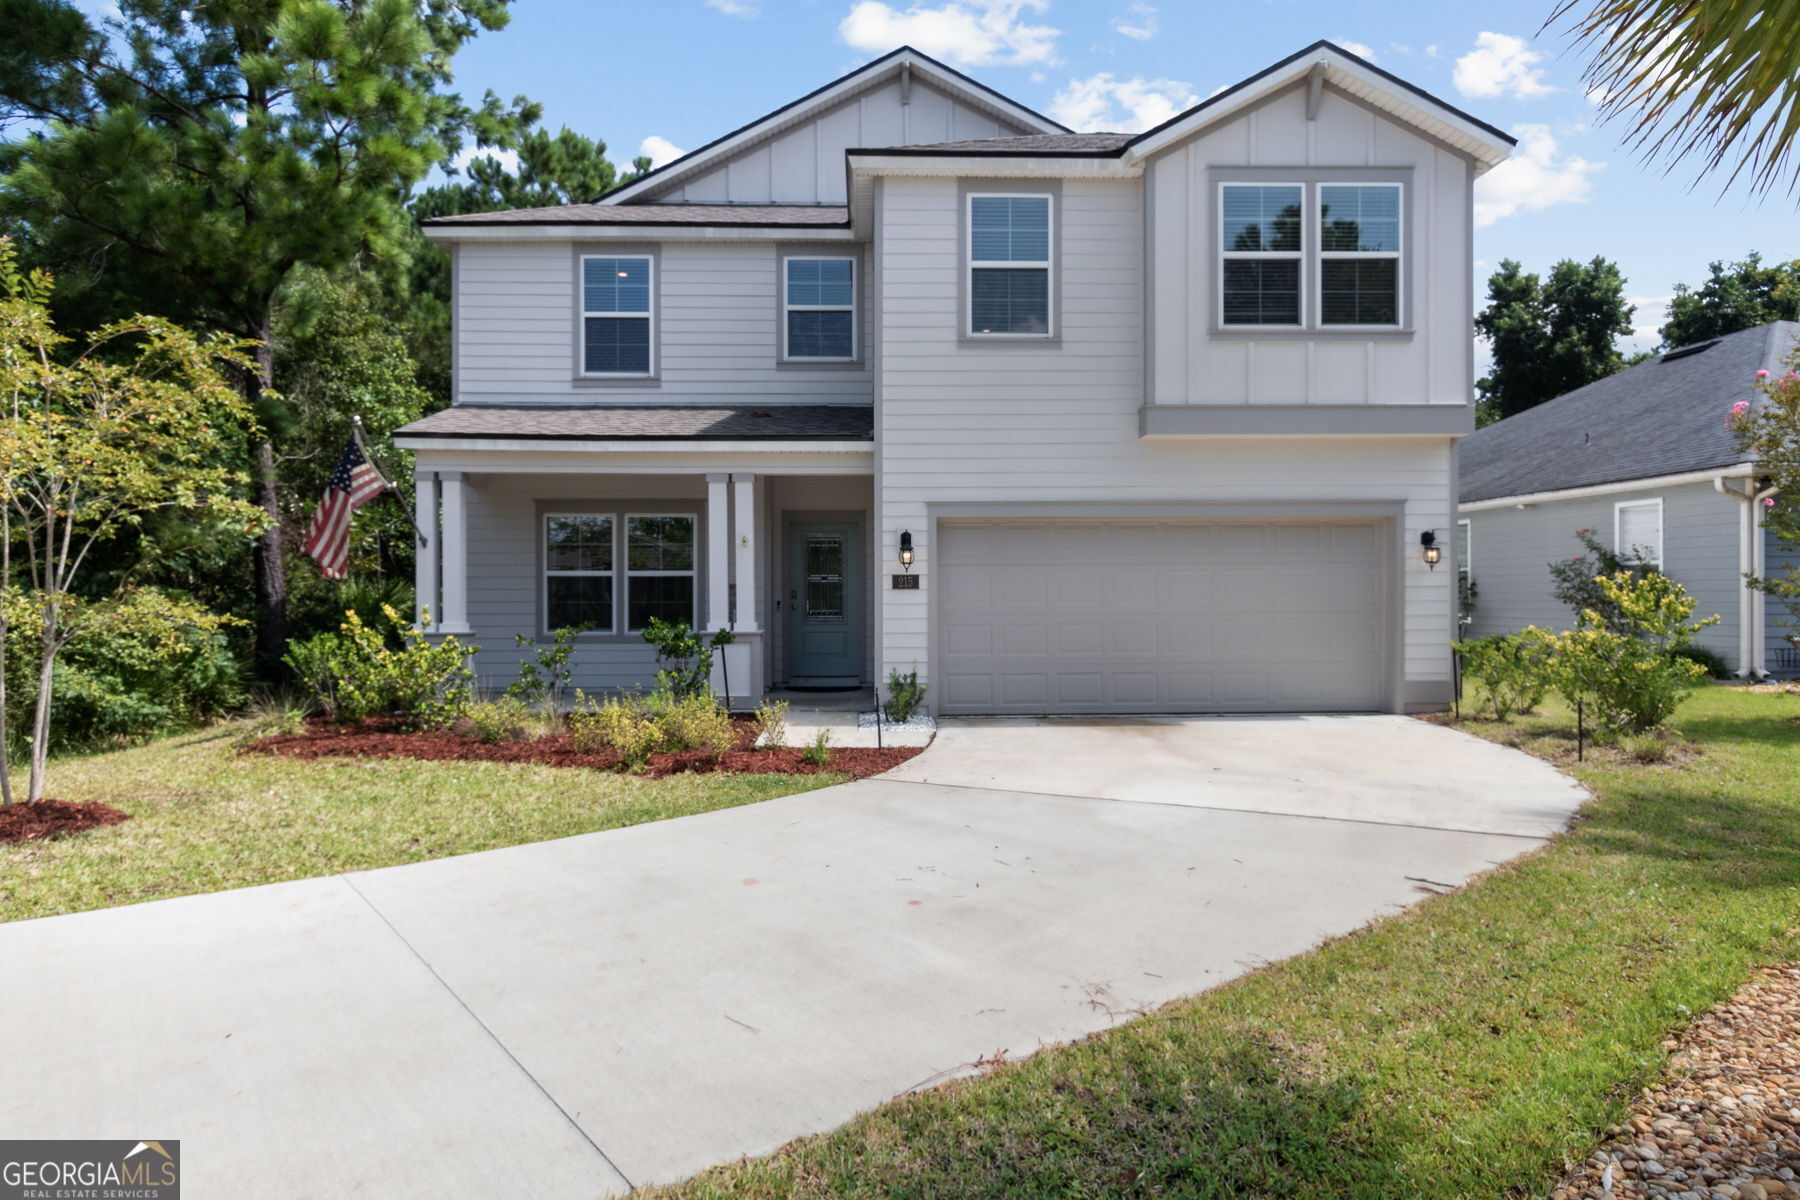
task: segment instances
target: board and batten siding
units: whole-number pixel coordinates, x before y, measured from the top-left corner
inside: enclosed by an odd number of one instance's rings
[[[1633,490],[1559,501],[1535,502],[1525,508],[1496,508],[1469,512],[1472,573],[1478,591],[1471,636],[1511,633],[1530,625],[1559,630],[1574,626],[1574,614],[1553,596],[1549,563],[1583,553],[1576,531],[1590,528],[1603,545],[1614,546],[1616,503],[1661,499],[1663,503],[1663,571],[1696,599],[1695,619],[1718,614],[1720,622],[1700,632],[1695,641],[1721,655],[1734,669],[1738,667],[1741,578],[1739,556],[1739,525],[1743,504],[1702,482],[1655,490]],[[1784,607],[1778,599],[1767,599],[1768,647],[1782,646]],[[1770,563],[1776,562],[1777,546],[1769,545]]]
[[[1325,90],[1315,120],[1307,120],[1304,86],[1283,92],[1237,119],[1218,125],[1154,158],[1146,166],[1149,220],[1147,259],[1155,265],[1150,290],[1152,359],[1147,399],[1156,404],[1468,404],[1471,397],[1472,246],[1470,237],[1472,166],[1467,160],[1332,89]],[[1234,331],[1208,336],[1218,324],[1217,185],[1232,168],[1355,168],[1410,169],[1411,183],[1404,190],[1408,234],[1403,246],[1406,334],[1305,336]]]
[[[957,293],[959,197],[954,179],[892,177],[883,181],[876,212],[882,388],[876,405],[879,580],[892,570],[900,530],[912,531],[921,591],[881,590],[878,679],[890,669],[929,671],[929,605],[934,578],[929,506],[979,502],[1095,503],[1124,502],[1271,504],[1314,501],[1404,503],[1402,546],[1416,546],[1423,529],[1451,529],[1453,448],[1449,438],[1142,439],[1138,434],[1144,363],[1143,192],[1138,181],[1062,180],[1059,343],[971,344],[959,339],[961,316],[943,298]],[[1449,680],[1453,571],[1431,572],[1410,552],[1400,562],[1404,683]]]
[[[915,77],[907,104],[901,102],[901,85],[895,79],[841,102],[806,123],[742,151],[666,192],[650,191],[652,202],[765,204],[774,203],[840,205],[846,203],[845,151],[854,148],[874,148],[1000,137],[1036,131],[977,110]]]
[[[475,404],[678,403],[684,402],[851,403],[870,401],[868,263],[862,246],[821,243],[808,254],[856,253],[860,294],[861,362],[840,365],[781,365],[779,287],[780,242],[668,242],[656,247],[658,308],[655,329],[658,378],[639,385],[616,379],[599,388],[577,380],[576,244],[466,241],[458,246],[458,287],[454,315],[456,355],[455,402]],[[584,251],[607,253],[599,244],[582,244]]]

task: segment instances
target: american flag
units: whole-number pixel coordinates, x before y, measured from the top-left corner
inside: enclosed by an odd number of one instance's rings
[[[305,553],[317,561],[323,575],[334,580],[344,578],[347,573],[350,522],[353,513],[378,495],[388,484],[365,454],[354,435],[346,446],[315,513],[303,547]]]

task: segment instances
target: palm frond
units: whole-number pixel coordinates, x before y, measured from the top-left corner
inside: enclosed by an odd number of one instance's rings
[[[1693,155],[1702,160],[1707,173],[1731,166],[1726,186],[1745,175],[1754,191],[1766,191],[1785,182],[1790,192],[1800,180],[1790,168],[1795,141],[1800,134],[1800,0],[1561,0],[1544,27],[1566,26],[1578,48],[1592,55],[1582,78],[1598,100],[1601,118],[1630,120],[1632,127],[1626,139],[1649,158],[1666,160],[1671,168]]]

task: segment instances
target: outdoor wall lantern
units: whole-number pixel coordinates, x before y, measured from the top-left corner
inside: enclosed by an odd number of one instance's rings
[[[1423,551],[1423,560],[1430,569],[1435,570],[1435,566],[1441,561],[1441,548],[1437,545],[1435,531],[1427,530],[1421,533],[1420,541]]]
[[[900,533],[899,542],[899,560],[904,570],[909,571],[914,559],[913,543],[912,536],[909,530],[904,530]]]

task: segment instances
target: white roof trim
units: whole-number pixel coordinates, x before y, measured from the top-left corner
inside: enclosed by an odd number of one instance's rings
[[[522,452],[563,454],[600,452],[610,455],[692,453],[771,454],[824,454],[873,456],[872,442],[793,439],[681,439],[521,438],[398,434],[394,436],[395,443],[416,451]],[[520,405],[527,412],[530,406]]]
[[[1393,79],[1351,55],[1328,45],[1322,45],[1236,90],[1226,92],[1201,104],[1130,144],[1124,157],[1133,163],[1154,155],[1208,127],[1228,119],[1280,91],[1308,79],[1318,65],[1324,67],[1323,81],[1463,152],[1475,161],[1478,175],[1510,157],[1512,144],[1462,113],[1407,86],[1397,86]]]
[[[1459,514],[1528,506],[1534,504],[1597,497],[1623,492],[1651,490],[1709,482],[1721,478],[1740,478],[1757,474],[1756,464],[1740,463],[1712,469],[1618,481],[1604,484],[1494,498],[1458,504]]]
[[[652,191],[660,191],[721,160],[788,127],[802,123],[849,96],[868,89],[891,75],[898,76],[903,69],[964,101],[1042,133],[1065,133],[1067,129],[993,90],[955,72],[910,47],[902,47],[811,94],[670,163],[665,167],[606,195],[597,202],[605,204],[627,203]]]
[[[568,223],[564,224],[514,224],[425,226],[423,232],[431,241],[447,243],[480,242],[584,242],[614,240],[630,242],[709,242],[732,241],[832,242],[853,241],[858,237],[851,229],[841,226],[702,225],[691,223],[645,223],[619,224]]]

